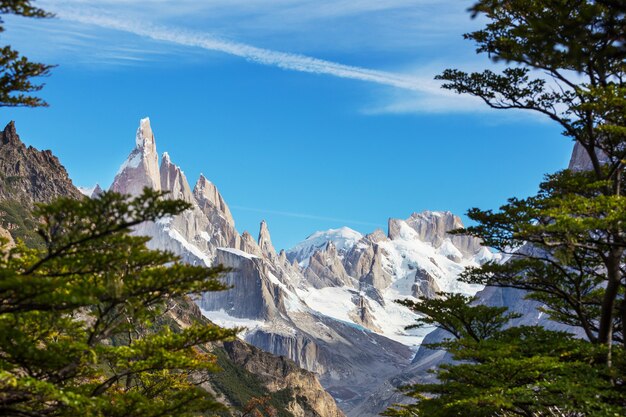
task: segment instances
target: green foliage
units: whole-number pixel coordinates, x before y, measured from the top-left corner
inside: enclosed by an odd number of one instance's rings
[[[480,98],[491,107],[501,109],[522,109],[540,113],[559,123],[567,136],[583,145],[590,154],[596,172],[602,165],[594,150],[600,149],[608,158],[610,168],[608,174],[612,178],[621,172],[626,151],[623,146],[625,131],[624,93],[626,86],[626,50],[624,39],[626,31],[626,6],[620,1],[564,0],[478,0],[471,9],[472,14],[486,19],[487,23],[483,29],[466,34],[465,38],[475,42],[478,53],[486,53],[493,61],[502,61],[513,65],[499,74],[489,70],[472,74],[450,68],[436,78],[446,82],[443,87],[460,93],[473,95]]]
[[[478,268],[467,269],[460,278],[464,281],[527,290],[529,297],[545,304],[545,310],[554,321],[582,328],[590,341],[607,343],[607,331],[612,340],[623,342],[622,316],[624,287],[620,283],[615,287],[611,284],[622,280],[624,257],[624,234],[626,230],[626,198],[622,195],[604,194],[606,181],[599,181],[589,172],[576,173],[564,171],[546,178],[538,195],[524,199],[512,199],[497,212],[472,209],[468,215],[478,223],[462,232],[482,238],[485,244],[511,256],[506,263],[489,263]],[[610,271],[611,262],[615,262],[616,270]],[[601,317],[608,317],[605,323]]]
[[[626,410],[625,392],[623,387],[614,385],[617,375],[623,375],[626,370],[624,362],[626,356],[621,348],[614,355],[620,359],[613,370],[602,364],[606,348],[573,338],[567,333],[550,331],[537,327],[514,327],[494,334],[491,338],[477,341],[467,337],[441,343],[460,363],[442,365],[437,374],[439,383],[413,385],[402,389],[407,395],[420,401],[416,404],[397,406],[384,414],[391,416],[456,416],[473,417],[504,416],[622,416]]]
[[[52,66],[30,61],[9,46],[5,46],[0,49],[0,107],[31,107],[48,106],[41,98],[28,94],[42,90],[44,85],[33,83],[31,79],[49,75]],[[31,0],[0,0],[0,14],[13,14],[26,17],[41,18],[51,17],[51,15],[43,10],[32,5]],[[3,22],[0,18],[0,32],[4,31]]]
[[[36,247],[40,248],[44,246],[41,238],[36,232],[37,225],[36,220],[30,211],[24,208],[24,205],[17,201],[13,200],[0,201],[0,220],[1,224],[5,229],[10,228],[10,233],[14,239],[21,239],[27,246],[32,248]]]
[[[467,338],[477,341],[485,340],[501,329],[510,319],[520,316],[516,314],[505,314],[507,307],[491,307],[483,305],[470,306],[470,303],[474,302],[476,298],[453,293],[438,293],[438,298],[421,300],[417,302],[410,300],[397,300],[401,304],[424,316],[418,319],[418,323],[407,327],[408,329],[430,325],[434,325],[448,332],[458,339]]]
[[[205,345],[210,342],[231,339],[237,330],[226,330],[207,323],[191,323],[188,327],[171,330],[165,319],[178,300],[186,295],[225,289],[219,278],[227,270],[222,267],[208,268],[183,264],[172,253],[146,249],[147,238],[130,235],[132,226],[166,216],[176,215],[190,206],[185,202],[161,198],[164,194],[146,189],[142,195],[132,199],[113,193],[104,193],[100,199],[62,199],[37,209],[36,217],[41,219],[39,233],[44,242],[44,249],[32,249],[20,242],[0,259],[0,414],[16,416],[192,416],[224,408],[213,397],[200,387],[218,367],[214,356],[208,353]]]
[[[436,345],[449,351],[458,362],[441,366],[436,372],[439,383],[408,386],[404,391],[418,402],[388,410],[388,416],[558,416],[569,417],[626,415],[626,363],[624,326],[626,322],[626,189],[623,178],[626,154],[626,2],[607,0],[477,0],[470,12],[486,20],[484,28],[464,36],[477,44],[477,53],[487,53],[491,59],[511,65],[500,73],[487,70],[471,74],[451,68],[436,78],[445,81],[444,88],[481,98],[488,106],[499,109],[524,109],[545,115],[562,126],[565,136],[579,143],[587,154],[591,167],[588,172],[572,172],[567,170],[548,176],[536,195],[525,199],[512,198],[497,211],[472,209],[467,214],[477,224],[455,233],[477,236],[484,244],[508,255],[505,263],[492,262],[465,271],[461,277],[465,282],[525,290],[528,298],[541,302],[552,320],[584,331],[585,339],[536,327],[504,328],[510,317],[503,309],[474,305],[471,298],[441,294],[443,299],[403,302],[425,317],[420,322],[440,326],[455,338]]]

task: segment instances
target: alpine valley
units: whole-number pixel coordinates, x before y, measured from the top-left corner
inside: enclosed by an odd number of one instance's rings
[[[347,227],[315,232],[291,249],[278,251],[273,247],[268,224],[262,221],[256,238],[247,232],[239,233],[227,203],[210,180],[201,174],[192,188],[183,172],[165,152],[160,158],[148,118],[140,121],[133,148],[116,175],[110,190],[135,196],[146,187],[169,192],[168,198],[182,199],[192,204],[193,208],[178,216],[140,225],[135,233],[152,237],[148,246],[174,252],[190,264],[224,265],[234,268],[223,280],[233,288],[227,291],[207,293],[182,308],[173,321],[184,324],[186,316],[200,316],[225,327],[245,327],[239,343],[227,345],[220,352],[230,366],[241,368],[263,382],[264,389],[274,392],[284,389],[285,381],[298,386],[300,394],[294,396],[288,408],[293,416],[375,416],[393,403],[404,399],[395,392],[399,385],[430,378],[427,370],[447,359],[443,353],[419,347],[426,336],[428,342],[443,337],[441,332],[428,328],[405,330],[417,318],[410,310],[394,302],[398,299],[432,297],[439,291],[478,294],[481,301],[494,305],[504,305],[523,313],[525,322],[542,322],[536,304],[525,301],[522,293],[467,285],[456,280],[464,268],[500,258],[474,238],[446,233],[463,227],[460,218],[449,212],[426,212],[410,214],[407,219],[389,219],[387,231],[375,230],[365,236]],[[15,206],[21,204],[27,208],[34,203],[62,195],[78,198],[78,192],[57,160],[49,151],[40,152],[22,145],[11,122],[4,131],[0,149],[2,226],[18,238],[30,224],[16,223]],[[93,199],[103,191],[98,187],[80,190]]]

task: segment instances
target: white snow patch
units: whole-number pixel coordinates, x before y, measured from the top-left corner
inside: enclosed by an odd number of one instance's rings
[[[200,237],[208,242],[210,242],[211,238],[209,234],[205,231],[201,231],[200,233]]]
[[[221,247],[217,248],[217,249],[222,251],[231,253],[236,255],[242,257],[249,259],[258,259],[259,257],[255,255],[253,255],[238,249],[225,247]]]
[[[353,320],[349,317],[349,313],[357,308],[351,298],[357,293],[353,288],[345,287],[328,287],[320,289],[311,288],[309,289],[297,289],[297,294],[310,308],[326,316],[339,320],[353,323]]]
[[[339,257],[342,258],[345,253],[355,246],[357,242],[363,238],[362,234],[354,230],[347,227],[343,227],[338,229],[331,229],[324,231],[319,231],[314,233],[287,251],[288,254],[295,257],[303,268],[307,267],[309,259],[316,251],[324,249],[330,241],[337,249]]]
[[[210,258],[205,254],[197,247],[189,242],[177,231],[169,228],[165,228],[164,231],[167,232],[170,237],[178,242],[187,250],[204,262],[206,266],[210,267],[212,263]]]
[[[297,294],[292,291],[271,272],[269,272],[268,276],[271,282],[279,287],[283,290],[286,295],[286,306],[287,310],[292,311],[306,311],[300,299]]]
[[[245,329],[242,336],[252,331],[265,326],[266,324],[264,321],[235,317],[228,314],[225,310],[221,309],[218,311],[207,311],[203,309],[200,309],[203,316],[220,326],[226,328],[244,327]]]
[[[77,187],[80,192],[84,195],[90,198],[97,186],[98,185],[95,185],[91,187],[83,187],[79,186]]]
[[[455,247],[451,240],[447,237],[437,251],[442,255],[450,259],[451,258],[462,259],[463,256],[459,249]]]

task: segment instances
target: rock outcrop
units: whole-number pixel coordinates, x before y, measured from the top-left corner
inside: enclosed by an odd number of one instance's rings
[[[585,149],[579,142],[575,142],[574,146],[568,167],[568,169],[575,171],[588,171],[593,169],[593,164],[591,159],[588,153]],[[601,164],[607,162],[608,158],[606,154],[600,150],[596,148],[596,153]]]
[[[256,391],[256,398],[269,397],[274,407],[281,407],[294,417],[345,417],[330,394],[322,387],[314,373],[304,370],[285,357],[273,355],[239,340],[228,342],[220,342],[204,347],[216,356],[217,363],[223,370],[209,377],[208,383],[203,386],[232,408],[241,410],[246,405],[240,403],[242,396],[233,394],[242,392],[253,398]],[[173,301],[168,310],[166,320],[173,329],[185,328],[198,321],[210,323],[202,314],[198,306],[187,296]]]
[[[78,199],[83,197],[79,190],[74,186],[65,169],[56,156],[49,150],[39,151],[31,146],[26,147],[17,133],[14,122],[10,122],[0,134],[0,200],[11,200],[16,201],[28,208],[32,207],[34,203],[48,203],[59,197],[70,197]]]
[[[49,203],[60,197],[66,197],[78,199],[84,198],[80,191],[76,188],[69,177],[67,172],[56,156],[49,150],[40,151],[23,143],[16,131],[14,122],[10,122],[0,134],[0,225],[11,235],[12,239],[22,239],[27,245],[38,246],[42,244],[41,238],[36,232],[37,221],[32,213],[35,203]]]
[[[344,417],[343,413],[337,406],[333,398],[323,388],[313,373],[298,367],[294,362],[287,359],[283,356],[278,357],[267,353],[255,347],[240,341],[224,343],[224,349],[233,363],[258,376],[266,388],[271,392],[289,391],[292,395],[286,409],[295,417]]]

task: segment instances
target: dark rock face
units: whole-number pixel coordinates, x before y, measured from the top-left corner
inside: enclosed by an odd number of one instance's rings
[[[73,184],[66,171],[57,158],[49,150],[39,151],[31,146],[27,147],[21,141],[16,131],[14,122],[10,122],[0,134],[0,200],[15,200],[29,208],[35,203],[48,203],[59,197],[70,197],[79,199],[84,197]]]

